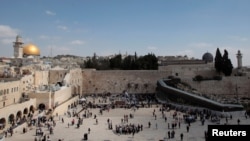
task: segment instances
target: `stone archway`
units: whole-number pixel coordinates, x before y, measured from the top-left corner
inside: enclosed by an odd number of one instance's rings
[[[1,131],[4,127],[5,128],[6,123],[6,119],[5,118],[1,118],[0,121],[0,129]]]
[[[64,85],[62,84],[64,83],[60,82],[55,83],[61,87]]]
[[[43,111],[43,109],[44,111],[46,107],[45,104],[41,103],[40,105],[39,103],[38,109]]]
[[[29,112],[34,113],[35,111],[35,109],[33,105],[31,105],[29,109]]]
[[[23,110],[23,114],[27,115],[28,113],[28,108],[26,108]]]
[[[14,114],[10,114],[12,115],[9,115],[8,120],[9,123],[14,123],[15,118]]]
[[[22,116],[22,112],[20,111],[18,111],[16,115],[16,121],[17,121],[21,120]]]

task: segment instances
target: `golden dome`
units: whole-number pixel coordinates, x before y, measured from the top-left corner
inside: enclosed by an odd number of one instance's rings
[[[33,56],[40,56],[40,51],[38,47],[33,44],[28,44],[24,46],[23,49],[23,55],[28,56],[32,55]]]

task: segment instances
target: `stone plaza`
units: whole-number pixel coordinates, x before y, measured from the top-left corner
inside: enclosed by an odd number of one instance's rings
[[[100,113],[100,108],[89,108],[82,110],[82,105],[78,105],[75,107],[70,109],[68,113],[78,113],[79,117],[82,118],[84,113],[91,113],[92,116],[84,117],[81,125],[78,128],[76,122],[78,120],[78,117],[70,115],[66,113],[63,115],[59,115],[54,117],[55,125],[53,128],[53,133],[51,134],[46,126],[42,126],[41,128],[44,132],[43,136],[37,135],[36,137],[36,131],[37,127],[35,126],[28,127],[27,132],[23,133],[23,129],[16,130],[11,137],[9,133],[5,139],[7,141],[26,141],[41,140],[45,137],[47,141],[80,141],[84,140],[93,141],[162,141],[166,141],[170,140],[175,141],[181,141],[180,135],[182,132],[184,141],[205,141],[205,131],[207,131],[208,125],[219,124],[231,124],[229,125],[238,124],[236,120],[240,119],[240,124],[250,124],[249,118],[245,117],[244,112],[238,112],[222,113],[225,115],[232,115],[232,119],[227,120],[225,117],[220,119],[220,123],[215,123],[208,119],[203,126],[198,116],[196,121],[191,123],[189,127],[189,131],[187,131],[187,126],[188,124],[184,121],[183,116],[185,113],[177,111],[173,109],[167,111],[165,110],[163,116],[161,109],[161,105],[153,105],[149,107],[141,108],[112,108],[104,110]],[[132,134],[122,134],[116,133],[115,128],[118,125],[129,125],[132,124],[137,125],[139,124],[144,126],[138,133]],[[168,131],[172,132],[172,131],[176,132],[173,138],[168,138]],[[133,116],[128,118],[128,122],[125,122],[125,115],[131,115]],[[176,127],[172,129],[171,125],[174,123],[178,123]],[[112,123],[112,129],[109,128],[108,123],[108,118],[110,123]],[[71,124],[73,120],[75,121],[74,125]],[[151,123],[151,127],[147,124],[150,122]],[[173,118],[175,112],[177,116]],[[90,132],[88,131],[90,128]]]

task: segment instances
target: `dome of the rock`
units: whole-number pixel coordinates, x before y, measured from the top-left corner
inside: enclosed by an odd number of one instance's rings
[[[40,56],[40,50],[39,49],[36,45],[32,44],[28,44],[24,46],[23,49],[23,55],[26,56]]]

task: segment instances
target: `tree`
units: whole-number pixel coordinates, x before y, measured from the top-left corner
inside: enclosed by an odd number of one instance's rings
[[[215,65],[214,63],[216,71],[220,73],[222,71],[223,65],[223,59],[220,51],[218,47],[216,51],[215,61]]]
[[[121,54],[116,55],[113,59],[112,57],[109,61],[110,61],[110,68],[113,69],[121,69],[122,63],[122,58]]]
[[[125,57],[122,64],[122,69],[125,70],[131,70],[132,68],[132,61],[133,59],[131,55],[130,55],[126,57]]]
[[[223,60],[223,66],[222,71],[225,75],[226,76],[230,76],[232,72],[233,68],[233,66],[230,59],[228,58],[228,54],[227,50],[224,50],[224,53],[222,58]]]

